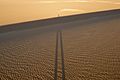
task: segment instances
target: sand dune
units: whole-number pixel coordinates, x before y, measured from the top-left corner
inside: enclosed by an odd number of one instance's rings
[[[80,27],[72,29],[66,30],[62,33],[64,33],[64,45],[65,53],[65,65],[66,79],[75,80],[90,80],[88,79],[95,80],[119,80],[120,78],[120,61],[119,63],[120,57],[120,36],[119,38],[120,32],[120,19],[118,19],[114,20],[107,21],[104,23],[98,23],[80,28]]]
[[[106,19],[107,18],[101,19],[97,19],[90,21],[89,19],[86,24],[82,24],[80,20],[68,23],[57,24],[43,27],[39,27],[26,30],[15,31],[0,33],[0,79],[3,80],[53,80],[54,78],[55,53],[56,39],[56,35],[57,29],[62,29],[63,43],[64,49],[65,75],[65,79],[68,80],[119,80],[120,78],[120,36],[119,38],[120,32],[120,15],[116,16],[118,17],[113,16]],[[59,51],[58,58],[58,71],[57,69],[58,75],[58,80],[61,80],[62,76],[61,56]]]

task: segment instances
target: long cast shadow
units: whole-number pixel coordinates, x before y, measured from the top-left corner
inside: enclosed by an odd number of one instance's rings
[[[61,57],[62,65],[61,63],[62,67],[62,80],[65,80],[65,74],[64,61],[64,52],[63,48],[64,50],[63,46],[63,42],[62,35],[62,31],[60,31],[60,39],[61,51]]]
[[[55,55],[55,61],[54,74],[54,80],[57,80],[57,74],[58,62],[58,47],[59,45],[58,44],[59,32],[57,32],[56,37],[56,42]]]
[[[56,35],[56,42],[55,55],[55,61],[54,74],[54,80],[58,80],[57,79],[58,74],[57,76],[58,63],[58,55],[59,43],[60,41],[61,54],[61,59],[62,73],[62,80],[65,80],[65,75],[64,62],[64,55],[63,44],[62,35],[62,31],[58,31]]]

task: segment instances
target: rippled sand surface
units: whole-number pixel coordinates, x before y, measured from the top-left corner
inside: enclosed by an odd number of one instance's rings
[[[72,28],[65,29],[62,31],[63,35],[64,54],[65,70],[65,74],[66,80],[116,80],[120,80],[120,36],[119,38],[120,32],[120,19],[115,19],[111,20],[108,20],[104,22],[93,23],[84,25],[73,26]],[[29,33],[24,34],[18,31],[19,32],[15,32],[0,34],[0,79],[3,80],[53,80],[54,74],[55,45],[56,37],[56,32],[48,32],[44,33],[36,32],[38,33],[33,32],[33,34],[29,36],[24,36],[27,34],[29,35]],[[59,53],[58,64],[58,80],[61,80],[61,62],[60,55]]]
[[[0,79],[3,80],[49,80],[53,80],[54,68],[54,50],[55,42],[54,44],[55,37],[53,33],[51,33],[47,35],[42,35],[36,36],[29,38],[23,38],[15,39],[14,37],[14,40],[0,41]]]
[[[69,80],[120,80],[120,35],[120,19],[116,20],[113,20],[95,24],[90,24],[87,26],[83,26],[66,30],[62,33],[64,33],[64,40],[65,62],[66,78]]]

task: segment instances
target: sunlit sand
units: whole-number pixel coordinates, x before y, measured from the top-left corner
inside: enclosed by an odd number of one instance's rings
[[[107,10],[116,9],[120,9],[120,1],[118,0],[108,0],[110,1],[106,0],[16,0],[18,1],[14,0],[0,0],[0,25],[3,25],[16,23],[29,21],[43,19],[54,17],[57,17],[59,13],[60,16],[72,15],[77,14],[79,14],[93,12]]]
[[[81,19],[74,21],[64,23],[48,25],[44,26],[40,26],[36,28],[32,28],[24,30],[25,29],[21,30],[17,31],[18,30],[1,33],[0,34],[0,79],[3,80],[51,80],[55,80],[55,73],[57,72],[57,78],[58,80],[62,80],[63,69],[65,72],[63,76],[64,76],[66,80],[90,80],[88,79],[95,80],[116,80],[120,78],[120,53],[120,36],[119,38],[120,32],[120,15],[116,14],[117,15],[112,15],[106,18],[101,16],[95,17],[96,18],[91,18],[87,21],[81,23],[82,19]],[[63,48],[64,57],[62,56],[60,49],[60,45],[57,49],[59,49],[57,54],[56,50],[56,43],[57,39],[59,40],[56,36],[56,35],[59,29],[62,32]],[[57,63],[58,65],[56,67],[55,61],[56,63],[56,55],[57,57]],[[72,9],[66,9],[62,11],[70,10]],[[64,65],[63,67],[63,62],[61,61],[64,59]],[[8,29],[13,29],[14,27],[10,26],[12,27]],[[55,70],[56,68],[57,70],[56,72]],[[27,26],[22,26],[25,27]],[[61,56],[63,57],[62,59]]]
[[[0,0],[0,58],[0,80],[119,80],[120,78],[120,20],[120,0],[73,0],[43,0],[10,0],[12,1],[4,0]]]

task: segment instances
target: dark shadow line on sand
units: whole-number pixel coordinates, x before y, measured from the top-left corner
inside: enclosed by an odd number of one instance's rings
[[[57,80],[57,73],[58,63],[57,59],[58,61],[58,47],[59,45],[58,44],[59,32],[57,32],[56,37],[56,42],[55,55],[55,60],[54,73],[54,80]]]
[[[54,80],[57,80],[57,76],[59,76],[57,74],[58,70],[57,72],[58,66],[58,50],[60,46],[61,50],[61,59],[62,73],[62,80],[65,80],[65,75],[64,62],[64,56],[63,43],[62,35],[62,31],[57,31],[56,38],[56,42],[55,55],[55,60],[54,73]],[[59,47],[59,43],[60,41],[60,45]]]
[[[64,50],[63,46],[63,42],[62,35],[62,31],[60,31],[60,40],[61,52],[61,59],[62,65],[61,63],[62,67],[62,80],[65,80],[65,74],[64,61],[64,52],[63,48]]]

